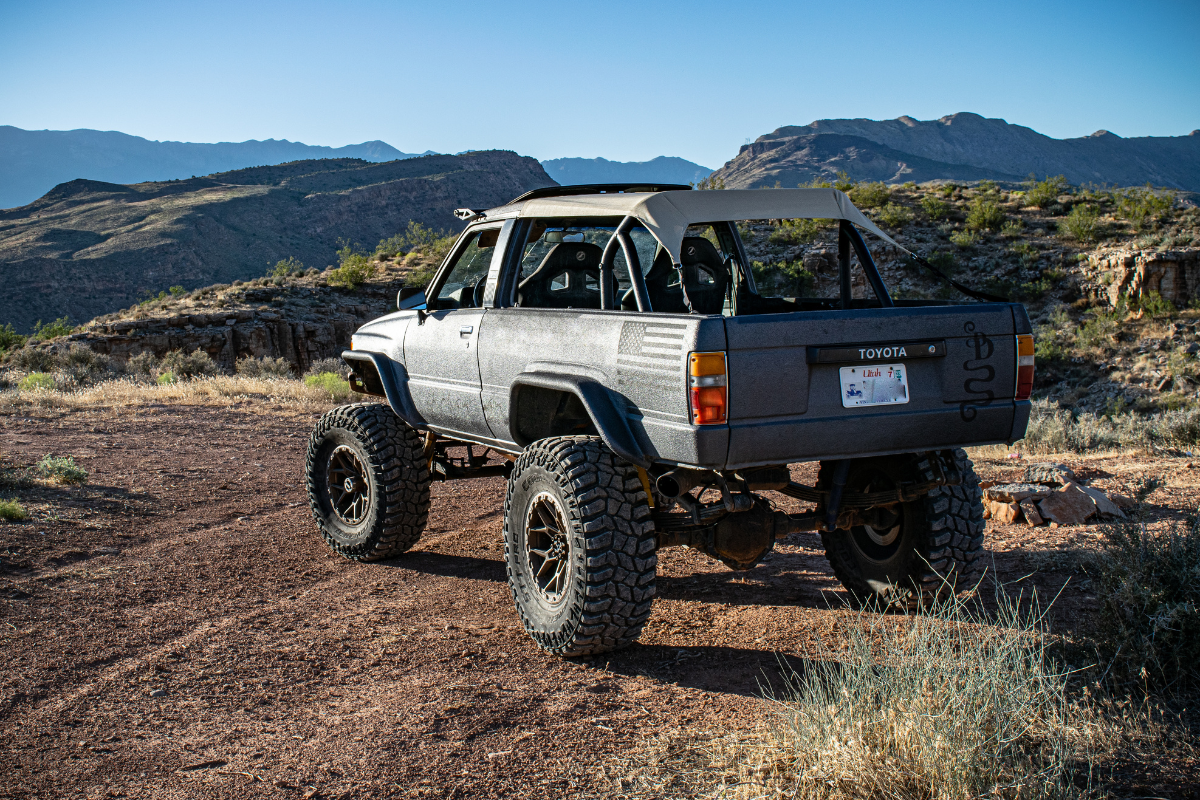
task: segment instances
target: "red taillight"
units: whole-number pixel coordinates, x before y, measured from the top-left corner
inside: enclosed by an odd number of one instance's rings
[[[1016,335],[1017,361],[1015,396],[1015,400],[1028,400],[1031,395],[1034,381],[1035,359],[1035,348],[1033,336],[1028,334]]]
[[[721,352],[713,353],[692,353],[689,358],[689,391],[693,425],[724,424],[727,419],[727,374],[725,354]]]

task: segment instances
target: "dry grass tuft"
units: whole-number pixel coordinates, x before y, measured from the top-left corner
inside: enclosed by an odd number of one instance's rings
[[[615,782],[626,796],[697,796],[731,798],[809,798],[827,800],[1014,798],[1068,798],[1082,795],[1073,782],[1080,769],[1084,780],[1096,754],[1111,749],[1114,727],[1087,702],[1073,703],[1067,697],[1067,673],[1051,659],[1045,619],[1035,604],[999,598],[997,611],[987,613],[971,599],[947,598],[913,618],[860,612],[847,623],[842,649],[828,648],[786,675],[786,688],[767,697],[774,711],[756,732],[722,735],[703,744],[662,742],[640,770]]]
[[[326,410],[331,404],[331,393],[321,388],[307,386],[299,380],[238,376],[215,375],[196,379],[160,384],[131,379],[112,380],[72,391],[26,391],[10,389],[0,392],[0,413],[24,410],[84,410],[93,408],[134,406],[154,404],[203,405],[233,405],[246,402],[266,402],[315,410]]]

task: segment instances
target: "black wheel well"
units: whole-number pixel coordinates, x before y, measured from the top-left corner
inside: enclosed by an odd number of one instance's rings
[[[516,394],[512,410],[515,431],[524,442],[531,442],[551,437],[585,435],[598,436],[599,432],[582,400],[572,392],[533,386],[522,386]]]

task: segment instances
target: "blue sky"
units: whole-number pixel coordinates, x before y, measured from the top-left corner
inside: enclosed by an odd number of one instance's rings
[[[1200,7],[1196,0],[978,3],[952,2],[634,2],[576,3],[396,2],[81,2],[0,0],[0,123],[26,128],[119,130],[153,139],[207,141],[282,138],[335,146],[379,138],[407,152],[502,148],[545,159],[570,155],[639,161],[666,153],[716,167],[736,154],[739,145],[778,126],[836,117],[931,119],[962,110],[1002,118],[1056,137],[1082,136],[1103,127],[1123,136],[1182,135],[1200,127]]]

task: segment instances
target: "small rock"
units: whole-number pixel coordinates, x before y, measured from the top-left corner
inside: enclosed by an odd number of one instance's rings
[[[1108,496],[1117,506],[1123,509],[1131,509],[1136,506],[1136,502],[1134,499],[1124,495],[1116,493],[1113,493]]]
[[[1019,502],[1020,509],[1029,525],[1036,527],[1044,524],[1044,520],[1038,510],[1034,499],[1027,497]]]
[[[990,518],[1001,524],[1010,524],[1016,521],[1020,513],[1019,506],[1015,503],[1010,503],[994,501],[989,501],[988,505],[990,512]]]
[[[1200,352],[1200,343],[1192,342],[1184,348],[1184,352],[1188,354],[1194,355]]]
[[[1101,516],[1125,519],[1126,515],[1121,510],[1106,494],[1099,490],[1091,487],[1081,486],[1082,490],[1090,496],[1094,503],[1098,512]]]
[[[1030,464],[1026,469],[1023,478],[1026,483],[1040,484],[1063,485],[1076,480],[1075,475],[1071,469],[1064,464],[1042,463]]]
[[[1018,503],[1022,500],[1029,497],[1047,495],[1051,493],[1051,488],[1035,483],[1015,483],[1011,484],[992,485],[985,490],[984,494],[985,498],[1002,503]]]
[[[152,698],[161,698],[166,696],[167,692],[163,689],[155,689],[150,692],[149,695]]]
[[[1090,517],[1096,514],[1097,508],[1091,497],[1077,483],[1068,483],[1061,489],[1040,500],[1038,504],[1041,516],[1061,525],[1081,525]]]

